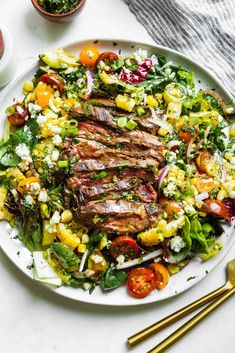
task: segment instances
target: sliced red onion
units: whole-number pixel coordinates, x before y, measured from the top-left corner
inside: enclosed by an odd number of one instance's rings
[[[154,109],[150,107],[150,108],[152,115],[152,119],[148,119],[149,122],[151,122],[156,125],[162,127],[168,131],[168,132],[172,134],[173,132],[173,128],[169,124],[158,118]]]
[[[146,255],[142,256],[139,258],[129,261],[125,262],[122,264],[118,264],[115,268],[119,270],[124,269],[135,266],[147,261],[155,258],[162,254],[162,249],[158,249]]]
[[[94,77],[94,73],[92,71],[88,70],[86,70],[87,84],[87,93],[85,99],[87,100],[91,97],[93,85]]]
[[[206,192],[202,192],[204,193],[201,193],[195,196],[195,200],[198,201],[202,201],[208,198],[209,198],[209,194]]]
[[[165,166],[161,171],[158,179],[158,191],[160,191],[160,188],[162,184],[164,179],[167,175],[169,171],[169,166]]]

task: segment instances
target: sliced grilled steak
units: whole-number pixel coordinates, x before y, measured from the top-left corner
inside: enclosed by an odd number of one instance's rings
[[[147,169],[153,166],[157,168],[159,164],[156,160],[152,158],[138,159],[134,157],[132,158],[128,156],[126,156],[123,158],[115,158],[115,156],[105,156],[98,159],[99,160],[93,159],[85,159],[76,163],[73,168],[73,172],[84,171],[91,171],[106,170],[106,169],[123,167],[142,168]]]
[[[148,228],[150,223],[148,218],[139,218],[138,216],[132,215],[132,216],[120,218],[116,217],[111,217],[101,225],[101,228],[105,231],[109,233],[123,233],[121,234],[129,233],[127,234],[137,233],[142,231],[147,228]]]
[[[94,201],[87,202],[85,205],[80,208],[78,217],[82,219],[91,218],[97,215],[103,216],[116,215],[120,217],[135,215],[141,218],[147,217],[147,213],[145,209],[144,204],[135,202],[129,202],[125,200],[117,200],[119,201],[111,200],[104,201],[106,202],[97,203]]]
[[[90,119],[95,121],[100,122],[111,128],[115,130],[129,130],[127,129],[119,127],[116,120],[113,118],[123,116],[135,121],[141,129],[143,129],[152,133],[156,133],[159,127],[152,121],[151,113],[149,113],[144,116],[140,117],[136,115],[122,111],[116,108],[104,107],[98,106],[99,107],[88,104],[86,107],[86,112]],[[84,113],[84,109],[80,105],[76,105],[71,108],[69,112],[69,115],[74,118],[87,118]],[[164,111],[160,111],[156,113],[160,117]]]
[[[158,161],[162,161],[162,153],[163,147],[158,146],[158,149],[151,149],[151,148],[144,150],[140,150],[140,149],[136,151],[124,149],[109,148],[105,145],[99,142],[93,140],[89,140],[80,138],[79,143],[65,143],[64,146],[69,155],[76,156],[80,158],[80,159],[85,158],[99,158],[105,156],[111,156],[109,157],[115,156],[115,158],[119,158],[132,157],[144,158],[149,157],[154,158]]]
[[[73,190],[84,187],[100,186],[124,180],[127,182],[131,182],[134,184],[135,180],[146,183],[156,180],[152,171],[140,169],[122,168],[120,169],[111,169],[106,171],[106,176],[101,179],[97,179],[97,173],[93,172],[77,172],[74,176],[67,178],[67,184],[70,189]]]

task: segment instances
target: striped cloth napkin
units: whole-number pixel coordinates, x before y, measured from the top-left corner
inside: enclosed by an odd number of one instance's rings
[[[128,5],[137,18],[145,27],[157,44],[169,47],[179,51],[185,54],[213,72],[235,98],[235,0],[124,0]]]

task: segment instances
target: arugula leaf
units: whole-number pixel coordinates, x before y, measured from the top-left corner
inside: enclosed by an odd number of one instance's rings
[[[106,273],[102,273],[100,280],[101,288],[102,286],[103,290],[110,290],[115,288],[119,286],[127,279],[128,275],[125,271],[116,270],[116,269],[109,268],[107,272]]]

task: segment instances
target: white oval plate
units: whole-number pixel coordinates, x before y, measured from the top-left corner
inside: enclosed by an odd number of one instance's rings
[[[184,291],[198,282],[219,264],[233,244],[235,237],[232,236],[233,226],[224,225],[225,233],[219,238],[224,244],[223,250],[215,257],[206,262],[201,262],[197,259],[193,259],[188,266],[176,275],[172,276],[168,285],[163,291],[154,291],[147,297],[143,299],[135,299],[128,295],[126,287],[124,285],[110,292],[103,293],[100,288],[96,288],[91,295],[80,288],[76,289],[69,287],[63,286],[59,288],[51,288],[51,290],[65,297],[83,302],[97,304],[119,306],[128,306],[139,305],[159,301],[173,296]],[[65,49],[74,55],[78,55],[81,49],[88,45],[96,46],[101,51],[112,51],[126,55],[131,53],[138,48],[146,49],[150,52],[158,52],[176,65],[180,65],[189,70],[195,72],[195,80],[197,88],[203,88],[207,87],[212,88],[222,95],[225,101],[231,101],[232,97],[212,75],[192,60],[173,50],[164,47],[148,45],[141,43],[118,40],[87,40],[65,46]],[[23,247],[22,243],[7,232],[7,224],[2,222],[2,228],[0,240],[0,246],[5,253],[22,272],[34,280],[32,270],[29,268],[32,263],[32,258],[30,252]],[[0,109],[0,129],[3,131],[6,107],[12,104],[13,98],[18,98],[22,89],[22,85],[24,81],[32,78],[38,66],[37,62],[7,87],[1,96]]]

